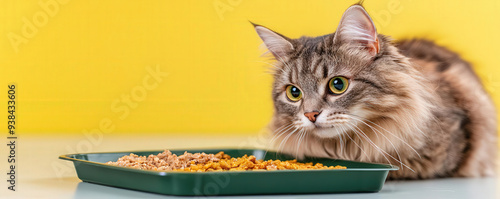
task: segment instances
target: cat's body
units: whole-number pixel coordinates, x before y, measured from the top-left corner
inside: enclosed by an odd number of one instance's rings
[[[410,58],[411,65],[424,75],[430,82],[429,86],[436,89],[435,93],[439,96],[438,105],[433,111],[436,121],[427,129],[428,133],[441,133],[440,139],[431,139],[427,141],[427,146],[419,150],[422,157],[407,164],[418,164],[410,167],[417,169],[415,173],[401,172],[395,172],[390,176],[397,177],[426,178],[452,176],[470,177],[489,176],[495,173],[495,164],[497,148],[497,129],[495,108],[492,101],[484,89],[479,79],[469,64],[463,60],[456,54],[442,47],[437,46],[429,41],[413,40],[398,42],[397,46],[402,54]]]
[[[257,25],[256,29],[266,45],[278,61],[273,88],[273,98],[275,106],[275,113],[271,126],[279,150],[300,157],[306,156],[325,157],[399,165],[401,170],[389,173],[390,179],[419,179],[456,176],[485,176],[494,174],[496,153],[496,113],[492,102],[468,63],[454,53],[425,40],[415,40],[393,43],[386,37],[377,33],[368,15],[360,5],[354,5],[346,11],[336,33],[315,38],[305,37],[293,40]]]

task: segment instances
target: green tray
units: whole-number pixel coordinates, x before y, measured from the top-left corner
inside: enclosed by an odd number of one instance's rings
[[[301,162],[321,163],[328,166],[343,165],[348,169],[336,170],[288,170],[266,171],[238,171],[216,172],[170,172],[149,171],[115,166],[104,164],[109,161],[114,161],[123,156],[132,153],[143,156],[160,153],[163,151],[141,151],[136,152],[94,153],[61,155],[60,159],[73,161],[78,176],[82,181],[130,189],[163,194],[192,196],[260,194],[288,194],[303,193],[378,192],[382,188],[389,171],[398,169],[398,167],[391,165],[366,163],[322,158],[307,158]],[[214,153],[222,151],[233,157],[238,157],[246,154],[255,156],[259,159],[272,159],[289,160],[294,158],[283,154],[257,149],[208,149],[206,150],[172,150],[172,153],[180,155],[187,151],[193,153],[197,152]]]

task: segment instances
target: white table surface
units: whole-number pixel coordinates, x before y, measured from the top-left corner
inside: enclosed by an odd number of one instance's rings
[[[18,164],[16,191],[12,192],[7,189],[6,174],[2,175],[0,183],[1,187],[0,198],[174,198],[175,196],[162,195],[105,186],[83,182],[77,178],[74,168],[70,162],[57,159],[59,155],[77,152],[103,152],[148,150],[189,148],[218,147],[261,147],[265,146],[264,138],[254,135],[237,134],[233,136],[211,135],[183,136],[179,134],[172,135],[166,134],[143,135],[139,136],[131,134],[122,135],[114,134],[106,134],[101,137],[97,136],[92,139],[78,134],[74,136],[52,135],[29,136],[19,136],[17,152]],[[222,198],[361,198],[402,198],[407,199],[416,198],[420,199],[441,198],[500,198],[499,177],[479,178],[462,179],[456,178],[415,181],[399,181],[387,182],[379,193],[343,194],[279,195],[237,196],[226,196]],[[1,171],[7,171],[7,160],[1,162]],[[1,157],[7,157],[7,151],[2,149],[0,153]]]

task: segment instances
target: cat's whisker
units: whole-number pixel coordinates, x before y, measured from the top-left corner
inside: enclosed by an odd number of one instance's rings
[[[273,138],[273,140],[271,141],[274,145],[274,141],[275,142],[277,138],[281,137],[281,136],[286,134],[288,132],[294,128],[296,129],[294,130],[298,129],[293,125],[293,122],[290,126],[289,124],[290,127],[286,128],[283,130],[282,131],[280,134]],[[279,146],[280,148],[282,143],[283,143],[284,139],[282,139]],[[285,137],[286,139],[291,135],[289,134],[286,136]],[[279,147],[277,151],[278,153],[279,151]]]
[[[282,125],[282,126],[275,130],[274,131],[273,136],[270,140],[266,145],[265,147],[266,151],[265,154],[267,154],[267,153],[271,147],[270,147],[274,142],[274,140],[281,136],[280,132],[293,125],[293,122],[289,122],[291,123],[286,123]]]
[[[405,141],[396,135],[390,132],[381,126],[369,120],[366,120],[366,121],[371,123],[376,126],[380,128],[391,135],[399,140],[409,147],[421,160],[421,157],[419,153],[409,144]],[[387,138],[386,138],[386,139],[390,140]]]
[[[298,136],[295,136],[295,141],[296,139],[295,146],[295,154],[294,152],[295,156],[295,159],[299,159],[297,157],[298,152],[298,148],[300,141],[300,137],[302,133],[303,129],[300,129],[298,133]]]
[[[286,123],[280,127],[278,129],[274,130],[274,134],[280,133],[279,132],[293,124],[293,122],[288,122],[290,123]]]
[[[339,135],[348,134],[349,130],[350,129],[345,128],[341,126],[340,126],[343,132]],[[342,140],[342,138],[340,135],[340,139],[341,143],[344,142]],[[341,147],[343,147],[342,146],[343,144],[341,144]],[[342,152],[342,148],[341,149]]]
[[[344,134],[345,132],[346,131],[342,128],[340,128],[340,133],[339,131],[338,135]],[[342,148],[341,149],[342,151]],[[335,150],[334,149],[334,151],[335,151]],[[342,153],[341,152],[341,154],[342,154]],[[337,156],[338,156],[338,155],[337,154]]]
[[[340,153],[343,154],[342,140],[340,143]],[[339,132],[339,131],[336,127],[335,129],[337,133],[337,135],[341,136],[340,135],[343,133]]]
[[[271,144],[275,142],[276,140],[277,139],[286,133],[286,132],[294,127],[293,123],[291,123],[288,125],[283,129],[275,133],[275,134],[271,140],[270,142]]]
[[[303,154],[304,155],[305,155],[307,150],[308,142],[307,138],[309,137],[308,131],[306,129],[304,135],[303,141],[304,139],[304,144],[303,149],[304,147]]]
[[[300,147],[302,140],[306,133],[306,130],[305,129],[301,129],[301,133],[300,131],[298,138],[299,137],[297,146],[296,151],[296,159],[298,159],[297,155],[298,157]]]
[[[291,125],[292,124],[294,123],[290,122],[288,123],[287,123],[284,124],[280,127],[275,130],[274,131],[275,134],[282,130],[283,129]]]
[[[394,160],[399,162],[399,160],[393,157],[388,153],[373,142],[365,132],[357,126],[355,125],[353,125],[353,127],[356,131],[360,133],[361,137],[365,138],[373,147],[383,154],[390,156]],[[390,160],[389,163],[390,165]]]
[[[339,126],[344,132],[340,135],[344,135],[349,136],[350,139],[354,142],[354,141],[349,135],[349,130],[350,132],[351,128],[347,129],[349,128],[344,128],[344,126]],[[359,146],[357,142],[355,142],[355,144],[366,156],[366,152]],[[347,150],[347,142],[343,144],[346,144],[344,145]]]
[[[414,170],[409,167],[409,166],[405,164],[399,159],[399,160],[395,158],[395,157],[391,155],[387,152],[375,144],[363,131],[356,126],[353,127],[356,128],[357,128],[368,141],[373,144],[372,146],[376,147],[381,153],[385,154],[390,157],[397,162],[401,164],[402,167],[401,167],[403,170],[403,166],[407,168],[413,172],[415,172]]]
[[[273,148],[275,148],[270,146],[274,146],[274,143],[276,140],[277,139],[286,133],[286,131],[287,131],[293,127],[293,123],[289,123],[288,125],[285,124],[283,128],[275,133],[271,140],[269,141],[266,147],[266,154],[269,149]]]
[[[358,117],[359,119],[363,119],[380,128],[391,135],[399,140],[409,147],[413,152],[417,154],[417,155],[421,160],[421,157],[419,153],[409,144],[405,141],[396,135],[379,125],[369,120],[355,115],[350,114],[348,115],[352,117],[350,118],[357,119],[354,117]]]
[[[389,139],[382,133],[377,129],[373,127],[365,122],[359,119],[352,117],[349,118],[354,119],[361,122],[367,126],[374,132],[375,132],[375,135],[378,135],[379,134],[385,138],[391,145],[394,149],[396,153],[399,160],[400,161],[401,161],[401,157],[399,152],[396,147],[390,139]]]
[[[278,152],[279,152],[283,151],[281,149],[283,144],[287,145],[286,144],[286,143],[290,137],[292,135],[299,129],[298,127],[294,127],[295,129],[290,133],[281,141],[279,146],[278,148]]]
[[[278,152],[279,151],[283,152],[284,148],[285,148],[286,144],[287,143],[289,138],[299,130],[301,128],[295,127],[295,129],[284,138],[280,143],[280,144],[278,148]]]
[[[344,148],[344,144],[343,137],[342,137],[344,133],[343,133],[339,135],[340,143],[340,149],[341,147],[340,153],[343,154],[345,146]]]
[[[366,157],[369,157],[367,153],[364,151],[362,147],[360,147],[356,141],[352,139],[350,135],[349,134],[349,133],[344,134],[347,136],[348,136],[351,141],[364,153]],[[350,123],[346,123],[347,127],[349,127],[354,133],[354,129],[348,124]],[[362,141],[361,139],[360,141]]]
[[[344,136],[344,134],[341,134],[340,136],[340,140],[343,146],[341,146],[343,150],[341,150],[341,154],[344,155],[342,152],[343,151],[347,152],[347,140]],[[344,133],[346,134],[349,132]]]
[[[297,151],[297,146],[299,142],[299,138],[301,134],[303,129],[299,128],[298,134],[300,135],[296,136],[295,137],[295,141],[296,139],[295,144],[296,149]]]
[[[386,154],[382,152],[380,148],[367,137],[365,136],[367,135],[363,136],[361,135],[365,134],[363,132],[359,132],[359,131],[353,128],[352,128],[354,133],[355,133],[358,137],[363,138],[368,141],[369,144],[380,153],[382,154],[382,157],[384,157],[388,163],[389,164],[391,164],[390,160],[387,158]],[[368,159],[370,156],[367,155]],[[356,127],[354,124],[353,127]]]

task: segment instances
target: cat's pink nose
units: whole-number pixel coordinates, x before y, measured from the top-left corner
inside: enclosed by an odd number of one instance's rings
[[[314,123],[316,121],[316,117],[320,114],[320,112],[314,111],[312,112],[308,112],[303,114],[310,120],[310,121]]]

